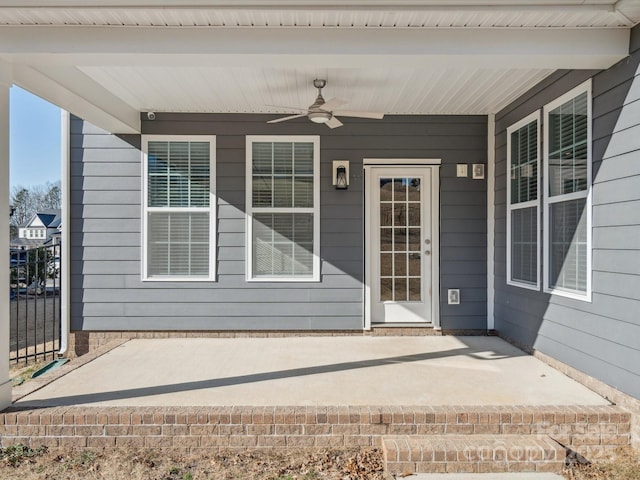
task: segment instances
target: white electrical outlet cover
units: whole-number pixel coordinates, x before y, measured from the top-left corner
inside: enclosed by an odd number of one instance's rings
[[[457,168],[456,172],[457,177],[467,177],[468,175],[468,165],[466,164],[457,164]]]

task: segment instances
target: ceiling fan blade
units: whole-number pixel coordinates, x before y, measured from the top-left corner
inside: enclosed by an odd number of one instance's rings
[[[343,116],[359,118],[378,119],[382,119],[385,115],[382,113],[373,112],[359,111],[355,111],[341,110],[339,111],[334,111],[333,114],[337,116]]]
[[[335,109],[342,105],[344,105],[348,103],[347,101],[337,98],[332,98],[325,102],[320,108],[320,109],[324,111],[331,112]]]
[[[331,129],[339,127],[343,125],[343,123],[338,119],[334,116],[332,116],[325,124]]]
[[[299,114],[283,117],[277,119],[271,120],[267,122],[269,124],[278,123],[298,118],[305,117],[308,115],[305,113],[303,114]]]
[[[302,108],[289,106],[275,105],[264,105],[265,107],[269,107],[286,110],[294,110],[303,112],[307,112],[308,109],[306,108]]]

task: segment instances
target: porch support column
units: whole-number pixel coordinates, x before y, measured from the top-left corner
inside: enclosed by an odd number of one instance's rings
[[[486,174],[487,182],[487,330],[491,331],[495,329],[495,313],[494,309],[495,293],[494,288],[495,262],[495,173],[495,114],[489,114],[487,120],[487,170]]]
[[[9,375],[10,331],[10,302],[9,295],[10,289],[9,260],[9,172],[9,91],[11,82],[10,68],[0,63],[0,411],[11,404],[12,387]]]

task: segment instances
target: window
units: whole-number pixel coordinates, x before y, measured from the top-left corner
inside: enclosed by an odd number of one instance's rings
[[[319,281],[319,136],[274,137],[248,136],[246,141],[247,163],[247,280],[270,281]]]
[[[539,113],[536,112],[507,129],[507,148],[509,181],[507,185],[507,264],[508,272],[507,283],[518,286],[539,290],[540,285],[539,250],[540,241],[539,214]]]
[[[545,201],[545,291],[590,301],[591,266],[590,235],[591,223],[591,85],[589,81],[544,107],[545,175],[544,195]]]
[[[215,264],[215,137],[209,136],[143,136],[144,215],[143,262],[143,280],[213,280],[215,276],[214,268]]]

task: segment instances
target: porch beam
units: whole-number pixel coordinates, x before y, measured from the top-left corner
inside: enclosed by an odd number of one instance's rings
[[[321,66],[326,68],[405,67],[425,66],[431,68],[447,68],[459,66],[480,68],[604,69],[628,55],[629,29],[473,29],[359,28],[273,28],[239,27],[220,28],[35,26],[2,26],[0,30],[0,55],[13,62],[48,65],[96,66],[123,65],[148,66],[195,66],[240,67],[244,66],[287,67]]]
[[[119,0],[72,0],[44,2],[40,0],[5,1],[2,8],[11,9],[66,10],[70,9],[101,10],[108,10],[116,8],[122,10],[239,10],[262,11],[285,10],[324,12],[343,11],[360,11],[365,10],[378,12],[383,11],[449,11],[483,12],[487,11],[510,12],[546,11],[577,12],[613,12],[620,2],[615,0],[592,0],[586,4],[580,0],[571,0],[549,1],[541,5],[540,1],[496,0],[463,0],[453,4],[450,0],[400,0],[396,2],[388,0],[334,0],[325,1],[321,4],[316,0],[283,0],[268,2],[261,0],[190,0],[184,4],[174,0],[137,0],[130,2]]]
[[[75,67],[51,65],[37,68],[23,65],[18,65],[13,68],[15,84],[63,108],[105,130],[114,133],[140,133],[140,113],[102,87]]]
[[[0,62],[0,273],[0,324],[0,411],[11,404],[12,387],[9,374],[10,338],[10,303],[9,294],[10,290],[9,259],[9,240],[10,236],[9,227],[9,207],[10,193],[9,180],[10,176],[9,161],[9,91],[11,84],[11,67]]]

